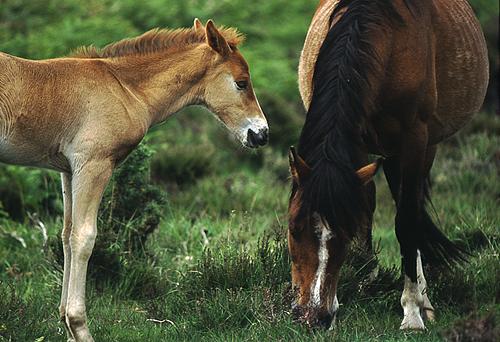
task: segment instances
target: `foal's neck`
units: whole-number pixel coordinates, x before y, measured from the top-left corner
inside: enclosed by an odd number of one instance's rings
[[[189,49],[175,51],[171,53],[158,53],[149,55],[133,56],[112,60],[111,65],[116,78],[137,98],[147,106],[150,126],[160,123],[186,106],[203,103],[204,87],[202,80],[206,72],[210,58],[207,58],[207,49],[201,45]]]

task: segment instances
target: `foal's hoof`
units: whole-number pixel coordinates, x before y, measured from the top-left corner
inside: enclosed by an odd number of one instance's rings
[[[426,329],[423,321],[421,316],[419,315],[408,315],[406,316],[405,316],[400,326],[401,331],[402,330],[415,330],[422,331]]]
[[[433,309],[426,308],[422,309],[422,316],[425,321],[434,322],[435,320],[435,316],[434,309]]]

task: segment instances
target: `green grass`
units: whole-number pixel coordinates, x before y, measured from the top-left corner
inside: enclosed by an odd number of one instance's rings
[[[165,217],[147,245],[152,257],[135,261],[125,269],[129,272],[107,281],[89,280],[88,285],[88,313],[91,331],[97,341],[307,341],[443,341],[443,333],[459,321],[475,314],[481,317],[493,312],[499,318],[500,276],[499,264],[500,224],[499,198],[500,194],[498,119],[491,119],[483,126],[484,117],[479,117],[468,132],[441,145],[433,171],[435,215],[439,218],[440,225],[449,237],[460,240],[472,255],[469,263],[452,271],[428,270],[431,300],[436,308],[437,321],[427,325],[428,330],[420,333],[403,333],[398,330],[402,315],[399,305],[402,283],[399,277],[399,249],[393,229],[394,207],[382,175],[376,176],[378,204],[374,228],[374,242],[379,251],[378,260],[382,268],[377,279],[370,283],[367,279],[368,271],[375,266],[374,261],[367,261],[361,253],[353,251],[343,271],[339,293],[341,304],[337,326],[334,331],[312,331],[293,322],[290,315],[289,262],[286,250],[286,214],[289,186],[286,176],[287,163],[285,153],[265,152],[255,156],[262,168],[243,163],[225,170],[220,166],[192,184],[185,184],[169,192],[169,203],[165,208]],[[49,248],[43,248],[42,232],[31,226],[4,221],[0,227],[0,341],[65,341],[57,311],[60,287],[61,269]],[[50,238],[58,238],[61,218],[46,221]]]

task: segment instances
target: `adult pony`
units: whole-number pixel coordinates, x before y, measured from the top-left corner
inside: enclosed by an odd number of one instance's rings
[[[97,213],[103,192],[114,169],[142,139],[150,127],[165,120],[174,113],[189,105],[203,105],[213,112],[246,147],[257,147],[267,142],[268,132],[267,122],[253,91],[248,66],[237,47],[243,38],[234,28],[217,28],[211,20],[204,26],[197,19],[192,29],[152,30],[136,38],[128,39],[109,45],[102,49],[84,48],[71,57],[40,61],[32,61],[0,53],[0,162],[48,168],[61,172],[64,207],[64,224],[62,234],[64,254],[64,270],[60,312],[60,317],[66,326],[69,341],[93,341],[87,325],[85,298],[86,268],[95,242]]]
[[[293,184],[289,207],[289,249],[292,260],[292,282],[297,292],[297,301],[293,305],[295,316],[311,325],[330,327],[338,307],[336,292],[340,269],[352,238],[363,234],[371,240],[371,224],[375,203],[375,188],[371,179],[381,162],[367,165],[369,153],[384,156],[383,169],[397,208],[395,221],[396,233],[400,245],[405,282],[401,302],[405,314],[400,329],[425,329],[424,318],[433,319],[434,309],[427,297],[421,257],[430,265],[443,264],[450,266],[464,259],[465,253],[444,236],[432,221],[424,206],[429,197],[429,174],[435,155],[437,144],[463,127],[480,108],[487,88],[488,70],[487,52],[483,34],[471,8],[465,0],[322,0],[307,35],[299,67],[299,81],[302,98],[308,112],[297,150],[291,148],[290,161]]]

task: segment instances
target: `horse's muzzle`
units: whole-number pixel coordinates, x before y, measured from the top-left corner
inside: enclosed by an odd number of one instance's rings
[[[266,128],[261,128],[258,132],[254,132],[252,129],[248,129],[247,136],[247,146],[251,148],[257,148],[257,147],[266,145],[268,141],[269,136],[268,135],[268,129]]]
[[[336,313],[331,313],[327,311],[311,307],[301,307],[297,305],[292,305],[292,315],[295,321],[302,323],[306,325],[311,328],[327,329],[331,329],[333,327],[336,315]]]

